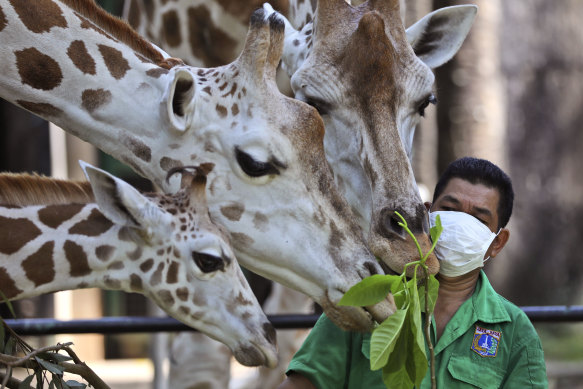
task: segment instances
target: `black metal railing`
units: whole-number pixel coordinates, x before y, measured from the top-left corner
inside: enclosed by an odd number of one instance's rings
[[[121,333],[195,331],[191,328],[172,318],[144,317],[106,317],[97,319],[59,321],[55,319],[15,319],[5,320],[8,325],[17,333],[21,335],[38,335],[94,333],[106,334]],[[583,322],[583,306],[526,306],[520,308],[525,312],[532,322]],[[280,329],[311,328],[320,315],[288,314],[290,315],[267,315],[275,328]]]

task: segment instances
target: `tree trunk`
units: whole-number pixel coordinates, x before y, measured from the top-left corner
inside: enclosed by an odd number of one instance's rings
[[[580,18],[583,13],[583,3],[579,0],[548,1],[544,0],[532,0],[528,2],[503,1],[502,58],[503,72],[507,82],[509,162],[516,194],[515,208],[510,254],[505,256],[512,265],[500,290],[519,304],[566,304],[574,302],[581,291],[580,282],[583,270],[579,244],[583,235],[583,152],[583,132],[580,127],[583,120],[583,35]]]

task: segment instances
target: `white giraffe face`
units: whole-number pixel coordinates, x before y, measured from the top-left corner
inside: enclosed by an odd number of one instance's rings
[[[355,8],[342,0],[320,0],[313,22],[297,31],[282,17],[286,25],[286,34],[283,61],[290,77],[295,96],[317,108],[322,116],[326,129],[325,146],[327,158],[334,172],[336,182],[347,199],[368,236],[368,243],[374,253],[394,272],[401,273],[405,264],[418,256],[416,246],[399,225],[394,211],[403,215],[425,251],[430,247],[427,213],[420,197],[410,163],[414,130],[428,104],[436,102],[432,88],[434,80],[430,67],[438,66],[452,57],[467,34],[475,13],[475,7],[453,7],[431,14],[405,32],[396,1],[378,2],[369,1]],[[433,255],[429,260],[430,271],[437,272],[439,263]],[[270,12],[274,12],[267,4],[263,7]]]
[[[177,126],[185,122],[181,142],[177,142],[170,159],[180,161],[180,155],[193,154],[199,160],[214,163],[214,170],[209,174],[208,201],[212,216],[229,231],[238,258],[244,266],[262,275],[308,294],[328,310],[329,315],[348,328],[365,328],[371,323],[363,311],[334,307],[336,303],[347,289],[365,276],[381,271],[374,257],[367,248],[362,233],[345,202],[335,187],[323,150],[323,123],[316,110],[301,102],[283,96],[275,85],[274,76],[279,57],[277,51],[283,37],[280,25],[258,25],[252,26],[251,34],[256,35],[239,59],[230,65],[209,69],[183,67],[176,71],[178,80],[191,88],[183,88],[183,93],[193,98],[184,100],[182,112],[192,112],[192,119],[185,115],[177,115]],[[265,23],[262,18],[254,23]],[[266,33],[263,43],[259,38]]]
[[[233,352],[239,362],[248,366],[264,365],[272,367],[277,363],[275,344],[275,331],[269,322],[243,275],[224,230],[210,220],[205,194],[206,176],[198,166],[193,174],[188,167],[182,170],[181,190],[173,195],[153,195],[146,197],[124,182],[99,169],[83,164],[84,169],[92,185],[95,197],[102,211],[113,222],[124,227],[120,230],[119,239],[136,243],[136,249],[132,253],[120,274],[108,273],[109,280],[117,278],[123,286],[123,274],[131,276],[125,283],[131,291],[141,292],[152,299],[168,314],[185,323],[226,344]]]

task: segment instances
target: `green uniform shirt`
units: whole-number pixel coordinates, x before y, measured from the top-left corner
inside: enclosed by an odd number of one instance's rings
[[[447,325],[435,348],[437,387],[448,389],[477,387],[482,388],[548,388],[543,352],[539,337],[525,313],[513,304],[497,294],[490,284],[484,272],[482,272],[472,297],[463,303]],[[385,389],[381,370],[371,372],[369,358],[370,334],[342,331],[323,314],[290,364],[287,372],[294,371],[306,377],[319,389]],[[422,389],[431,387],[429,370],[421,385]]]

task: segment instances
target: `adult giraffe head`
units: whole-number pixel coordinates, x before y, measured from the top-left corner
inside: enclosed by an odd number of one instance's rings
[[[212,218],[227,227],[239,262],[253,271],[305,293],[314,298],[339,325],[348,329],[370,329],[373,321],[363,309],[335,305],[346,290],[365,277],[381,271],[347,205],[335,186],[323,150],[324,126],[316,110],[303,102],[285,97],[276,89],[275,76],[283,45],[284,25],[277,17],[268,17],[261,8],[252,16],[245,46],[240,56],[231,64],[215,68],[196,68],[183,65],[143,39],[126,25],[99,10],[92,1],[42,0],[29,10],[22,2],[0,0],[0,66],[0,95],[75,134],[129,165],[168,193],[179,187],[178,178],[165,182],[167,172],[172,168],[205,162],[215,164],[208,177],[207,198]],[[385,301],[370,310],[380,321],[395,309],[394,304]]]
[[[429,247],[427,212],[421,200],[410,163],[414,130],[427,105],[436,101],[433,91],[434,76],[431,70],[449,60],[460,47],[471,26],[476,10],[476,6],[463,6],[446,8],[431,13],[405,31],[400,18],[399,0],[369,0],[355,8],[343,0],[319,0],[313,21],[297,31],[283,18],[286,25],[286,42],[284,48],[283,63],[290,76],[295,97],[316,107],[324,120],[326,131],[324,142],[327,158],[334,172],[335,180],[359,219],[361,225],[368,233],[368,243],[371,249],[392,271],[400,273],[408,260],[418,258],[417,248],[400,225],[395,210],[402,214],[426,253]],[[439,270],[436,256],[431,256],[427,263],[432,274]],[[267,3],[264,7],[270,13],[271,8]]]

